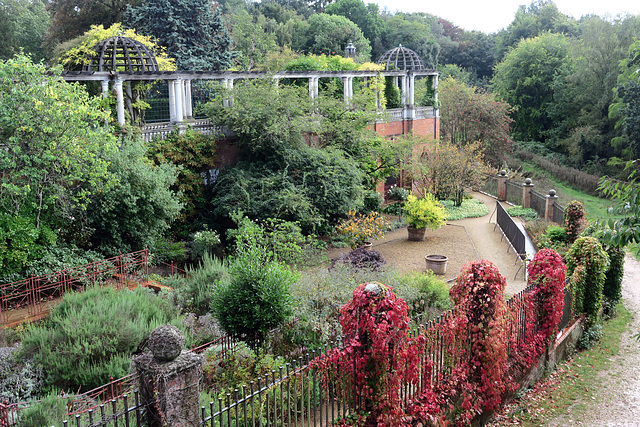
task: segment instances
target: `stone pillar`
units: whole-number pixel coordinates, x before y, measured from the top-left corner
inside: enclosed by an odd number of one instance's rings
[[[402,86],[401,91],[401,102],[403,106],[404,107],[407,103],[408,99],[407,92],[407,78],[406,74],[402,76],[401,82]]]
[[[353,95],[353,86],[352,88],[353,81],[353,77],[352,77],[347,76],[342,78],[343,82],[343,86],[344,100],[345,104],[349,104],[351,99]]]
[[[115,86],[117,103],[117,116],[118,122],[121,126],[125,124],[125,114],[124,101],[123,86],[123,82],[120,78],[116,78],[115,82]]]
[[[438,75],[435,75],[433,79],[434,91],[434,102],[435,116],[439,118],[438,98]]]
[[[180,331],[172,325],[164,325],[157,328],[150,334],[147,345],[150,350],[132,359],[139,376],[142,402],[148,402],[148,417],[147,422],[150,427],[170,426],[175,427],[199,427],[200,423],[199,404],[199,391],[202,372],[203,357],[192,352],[184,349],[185,340]]]
[[[169,106],[170,122],[175,124],[176,120],[176,102],[175,85],[173,80],[168,80],[167,82],[168,86]]]
[[[413,73],[409,73],[409,83],[408,87],[409,91],[409,97],[408,104],[412,106],[415,104],[415,93],[414,89],[415,85],[415,77]]]
[[[553,221],[553,210],[555,203],[558,198],[556,195],[556,191],[553,189],[551,189],[546,197],[545,212],[545,218],[546,220]]]
[[[507,197],[507,183],[508,175],[507,175],[505,170],[501,170],[499,175],[498,178],[498,182],[497,197],[499,201],[506,201]]]
[[[101,82],[102,92],[102,96],[103,98],[107,98],[109,95],[109,80],[102,80]]]
[[[191,80],[189,79],[184,81],[185,89],[185,116],[188,118],[192,119],[193,117],[193,104],[191,88]]]
[[[523,187],[522,204],[523,208],[530,208],[531,206],[531,192],[533,191],[534,185],[531,179],[526,177]]]
[[[183,98],[184,100],[183,91],[182,79],[176,79],[174,82],[175,106],[175,120],[178,125],[183,121]]]
[[[319,78],[317,77],[309,77],[309,95],[311,99],[317,99],[318,97],[319,82]]]

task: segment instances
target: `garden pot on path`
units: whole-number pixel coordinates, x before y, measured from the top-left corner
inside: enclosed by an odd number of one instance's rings
[[[434,274],[440,275],[444,275],[446,272],[446,268],[448,260],[448,257],[441,255],[425,255],[426,265],[426,269],[433,271]]]
[[[425,238],[426,228],[416,228],[409,226],[408,229],[408,240],[411,241],[424,241]]]

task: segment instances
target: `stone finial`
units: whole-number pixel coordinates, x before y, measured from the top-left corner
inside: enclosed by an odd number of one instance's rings
[[[365,287],[364,291],[372,293],[377,296],[378,295],[382,292],[382,289],[379,284],[371,282],[365,286]]]
[[[552,189],[549,192],[549,196],[554,197],[556,196],[556,190]]]
[[[525,184],[527,185],[531,185],[532,183],[532,182],[531,178],[526,178],[525,180]]]
[[[185,343],[185,339],[181,331],[173,325],[162,325],[153,330],[149,336],[148,341],[148,346],[156,360],[164,362],[171,361],[177,358],[183,350]]]
[[[506,176],[507,173],[506,170],[505,171],[504,169],[500,171],[500,175],[502,176]]]

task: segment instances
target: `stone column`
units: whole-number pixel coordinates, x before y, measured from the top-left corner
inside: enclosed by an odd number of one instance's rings
[[[125,114],[124,101],[123,86],[123,82],[120,78],[116,78],[115,82],[115,86],[117,103],[117,116],[118,122],[121,126],[125,124]]]
[[[353,82],[353,77],[345,76],[347,77],[342,77],[343,82],[343,86],[344,100],[345,104],[349,104],[351,99],[353,95],[353,90],[352,86]]]
[[[434,102],[435,116],[439,118],[438,98],[438,75],[435,75],[433,79],[434,91]]]
[[[178,124],[182,123],[183,119],[183,98],[184,100],[183,92],[182,79],[176,79],[174,82],[175,106],[175,120]]]
[[[102,80],[101,82],[102,92],[102,96],[103,98],[107,98],[109,95],[109,80]]]
[[[176,108],[175,83],[172,79],[167,81],[168,86],[169,106],[170,122],[175,124],[176,120]]]
[[[193,117],[193,104],[191,88],[191,80],[189,79],[184,81],[185,89],[185,116],[188,118],[192,119]]]
[[[154,329],[147,340],[148,351],[132,359],[139,376],[142,402],[147,402],[148,417],[147,422],[150,427],[170,426],[175,427],[200,427],[199,400],[199,391],[202,372],[203,357],[192,352],[184,349],[185,340],[180,331],[172,325],[164,325]]]
[[[406,74],[404,75],[403,75],[401,80],[402,84],[401,93],[401,102],[403,106],[404,107],[407,103],[408,99],[407,88],[407,78]]]
[[[409,91],[409,100],[408,102],[412,107],[415,103],[415,93],[414,89],[415,85],[415,78],[414,74],[410,72],[409,77],[409,83],[408,87]]]
[[[507,197],[507,183],[508,175],[507,175],[505,170],[501,170],[499,175],[498,178],[498,182],[497,197],[499,201],[506,201]]]
[[[319,79],[318,77],[309,77],[309,95],[311,99],[318,99]]]
[[[523,208],[530,208],[531,206],[531,194],[533,190],[534,186],[531,179],[530,178],[526,178],[523,187],[522,204]]]
[[[556,195],[556,191],[553,189],[551,189],[546,197],[545,212],[545,218],[546,220],[553,221],[553,210],[555,203],[558,198]]]

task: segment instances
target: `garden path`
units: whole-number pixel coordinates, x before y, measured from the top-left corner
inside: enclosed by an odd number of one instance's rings
[[[640,270],[640,263],[631,256],[627,255],[625,261],[623,284],[623,299],[625,307],[632,313],[632,320],[627,329],[620,338],[620,350],[618,354],[610,357],[610,363],[606,364],[606,368],[598,373],[600,380],[597,391],[586,391],[575,404],[582,403],[588,409],[579,416],[572,415],[572,407],[567,408],[566,413],[548,422],[548,426],[559,426],[580,425],[598,427],[628,427],[640,425],[640,343],[633,336],[640,332]]]
[[[489,213],[483,217],[452,221],[438,230],[428,230],[424,242],[408,242],[406,226],[386,234],[386,236],[373,242],[373,249],[378,250],[388,262],[401,271],[405,272],[426,270],[425,256],[433,254],[446,255],[449,259],[444,279],[448,281],[455,280],[464,265],[470,261],[487,260],[493,262],[507,279],[507,287],[505,292],[509,297],[525,288],[526,282],[522,265],[499,228],[495,227],[496,215],[494,214],[496,202],[495,198],[479,193],[472,193],[474,197],[487,205]],[[330,250],[328,256],[333,259],[342,253],[349,252],[348,248]]]

